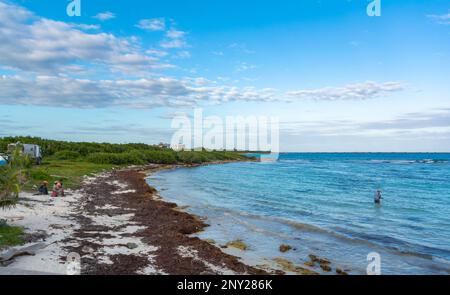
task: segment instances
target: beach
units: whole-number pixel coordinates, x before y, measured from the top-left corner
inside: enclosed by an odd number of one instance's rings
[[[449,272],[446,245],[447,236],[441,231],[432,232],[436,217],[447,222],[446,207],[440,207],[440,215],[433,211],[441,201],[441,192],[448,188],[445,179],[448,155],[309,155],[286,154],[275,163],[261,163],[253,161],[226,161],[203,164],[187,164],[175,165],[155,164],[108,170],[83,178],[81,185],[77,190],[68,190],[65,197],[34,196],[24,191],[16,208],[1,212],[9,225],[25,227],[26,231],[26,244],[15,249],[37,247],[36,254],[17,257],[0,267],[0,274],[67,274],[67,256],[71,253],[79,254],[81,261],[81,274],[134,274],[151,275],[165,274],[196,275],[219,274],[286,274],[291,275],[344,274],[364,274],[367,266],[366,256],[370,253],[379,253],[383,258],[383,272],[390,274],[444,274]],[[376,181],[392,195],[380,206],[374,206],[370,191],[363,197],[372,173],[380,175]],[[413,202],[393,202],[395,196],[399,201],[403,195],[410,197],[420,193],[421,198]],[[422,175],[427,170],[434,172],[432,190]],[[341,198],[337,200],[331,197],[341,192]],[[423,237],[433,238],[432,245]],[[383,225],[382,231],[375,225]]]
[[[67,270],[66,264],[67,254],[76,253],[81,256],[81,274],[95,275],[116,274],[172,274],[195,275],[220,274],[267,274],[267,272],[244,264],[235,257],[224,253],[216,246],[191,235],[204,229],[206,225],[204,221],[183,211],[175,204],[162,201],[157,191],[145,182],[148,173],[179,167],[175,165],[149,165],[105,172],[84,179],[81,188],[75,191],[68,191],[65,197],[34,196],[29,193],[22,193],[20,202],[15,208],[1,213],[10,225],[24,226],[27,235],[31,237],[25,245],[14,248],[21,249],[38,245],[35,253],[14,258],[6,266],[0,267],[0,274],[66,274]]]

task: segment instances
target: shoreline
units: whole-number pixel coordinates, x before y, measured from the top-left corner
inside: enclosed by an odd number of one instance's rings
[[[175,205],[174,210],[190,215],[199,220],[204,226],[196,232],[191,233],[196,237],[221,249],[223,254],[232,256],[238,258],[239,261],[248,266],[255,267],[266,272],[267,274],[284,275],[323,275],[327,274],[344,275],[348,275],[351,269],[341,268],[328,259],[310,252],[308,256],[308,259],[305,263],[297,264],[284,257],[285,252],[298,250],[289,245],[281,243],[279,245],[280,249],[276,253],[273,258],[263,257],[256,260],[249,257],[247,253],[247,245],[239,240],[233,240],[230,238],[226,244],[221,245],[217,244],[212,240],[208,238],[202,238],[195,235],[206,231],[210,225],[204,223],[203,221],[208,219],[205,217],[201,217],[193,213],[186,212],[185,209],[190,207],[190,205],[180,206],[172,201],[170,201],[161,196],[157,190],[148,184],[151,188],[155,190],[157,196],[162,202]],[[143,178],[145,182],[147,178],[154,174],[162,171],[186,168],[194,168],[204,166],[241,162],[247,162],[245,161],[231,161],[227,162],[217,162],[209,163],[205,165],[201,164],[197,165],[177,165],[170,167],[161,167],[161,169],[153,169],[146,172],[146,176]],[[232,246],[235,242],[239,245]],[[247,161],[248,162],[259,162],[257,161]]]
[[[182,211],[178,204],[164,200],[156,189],[148,184],[146,180],[149,175],[162,171],[183,168],[193,168],[203,166],[232,163],[237,161],[220,161],[201,164],[169,165],[148,166],[128,169],[118,172],[119,179],[133,183],[132,187],[138,188],[136,194],[151,197],[144,200],[139,200],[146,203],[142,213],[136,220],[143,222],[148,215],[146,211],[156,209],[160,215],[164,215],[163,220],[155,221],[151,224],[152,230],[143,232],[142,235],[147,241],[159,247],[155,260],[157,266],[169,271],[168,274],[187,274],[191,275],[212,274],[254,274],[259,275],[270,274],[265,271],[245,264],[239,261],[237,257],[222,252],[220,248],[208,242],[196,237],[192,237],[191,235],[205,230],[209,225],[204,222],[201,218],[192,214]],[[183,259],[178,261],[177,265],[171,262],[173,255],[177,255],[177,251]],[[164,238],[169,237],[169,242]],[[165,236],[161,239],[155,237],[160,237]]]
[[[148,184],[146,180],[152,174],[166,170],[232,163],[237,161],[217,161],[203,164],[153,164],[109,170],[90,177],[85,176],[80,189],[73,191],[68,190],[68,196],[61,198],[51,198],[47,196],[33,196],[28,192],[16,209],[8,215],[13,217],[17,213],[23,214],[24,220],[19,224],[32,233],[39,232],[42,236],[17,249],[39,243],[47,245],[34,256],[19,257],[9,266],[0,268],[0,274],[37,272],[47,274],[65,274],[66,268],[65,264],[69,253],[77,253],[81,259],[81,275],[134,274],[206,275],[223,274],[281,275],[285,274],[312,275],[321,274],[306,265],[296,265],[280,256],[269,264],[255,265],[245,260],[245,253],[237,248],[218,245],[195,235],[206,230],[209,225],[202,218],[187,212],[177,204],[164,199],[155,188]],[[323,260],[328,265],[327,260],[312,255],[311,262]],[[44,214],[30,219],[35,209]],[[29,225],[35,223],[37,219],[43,219],[47,222],[37,222],[39,226]],[[38,207],[30,207],[30,203],[38,201]],[[16,223],[13,218],[8,220]],[[58,210],[52,210],[56,206]]]
[[[157,191],[146,183],[147,175],[158,171],[183,167],[197,167],[202,165],[165,165],[153,164],[103,172],[91,177],[85,176],[81,188],[75,191],[67,190],[67,197],[34,196],[30,193],[24,193],[17,207],[2,214],[2,218],[6,218],[11,225],[18,225],[25,228],[27,235],[42,234],[33,240],[27,240],[25,245],[5,249],[18,251],[31,246],[39,246],[34,255],[17,257],[0,267],[0,274],[65,274],[67,255],[75,252],[81,256],[81,274],[87,275],[128,274],[176,274],[180,275],[247,274],[265,275],[269,272],[244,264],[236,257],[222,252],[220,248],[191,235],[205,229],[208,225],[195,216],[181,211],[176,204],[162,200]],[[235,161],[208,162],[207,165],[231,163]]]
[[[186,275],[229,274],[289,274],[305,275],[328,274],[355,274],[356,269],[340,261],[334,260],[327,252],[311,251],[301,253],[302,259],[293,259],[293,255],[300,254],[299,245],[285,241],[270,246],[273,254],[256,256],[252,247],[253,243],[249,241],[247,250],[231,246],[239,236],[227,235],[218,239],[207,232],[210,225],[215,226],[214,216],[198,214],[195,210],[185,210],[190,207],[189,198],[179,204],[175,199],[165,199],[163,190],[159,193],[146,178],[161,171],[242,162],[240,161],[218,161],[202,164],[178,164],[174,165],[154,164],[106,170],[91,176],[84,176],[80,189],[74,190],[67,189],[67,197],[35,196],[31,193],[23,192],[15,209],[0,211],[0,219],[6,219],[9,225],[25,228],[25,245],[0,249],[0,275],[17,274],[66,274],[66,260],[68,253],[75,252],[81,256],[82,274],[92,275],[123,274],[173,274]],[[2,261],[3,251],[10,249],[21,249],[31,246],[41,246],[33,256],[21,256],[9,261]],[[289,253],[276,249],[284,245],[295,247]],[[183,193],[183,188],[174,187],[176,194]],[[222,224],[225,228],[234,224],[223,220]],[[245,162],[258,162],[253,159]]]

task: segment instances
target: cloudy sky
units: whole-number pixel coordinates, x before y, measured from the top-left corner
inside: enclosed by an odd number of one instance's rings
[[[383,0],[381,17],[368,17],[366,13],[367,0],[300,1],[296,0],[224,1],[214,0],[178,1],[121,1],[81,0],[81,17],[69,17],[66,12],[67,1],[41,0],[0,1],[0,136],[27,135],[78,141],[141,142],[152,143],[169,142],[174,130],[170,128],[173,115],[183,113],[192,115],[195,108],[202,107],[206,116],[277,116],[280,121],[280,147],[282,151],[450,151],[450,5],[448,1],[405,1]]]

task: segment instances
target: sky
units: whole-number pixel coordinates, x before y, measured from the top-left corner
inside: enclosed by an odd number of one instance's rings
[[[280,151],[289,152],[448,152],[450,148],[450,2],[437,0],[381,0],[381,16],[367,16],[368,0],[279,0],[239,1],[199,0],[193,1],[81,0],[81,16],[68,16],[66,9],[70,1],[38,0],[0,0],[0,136],[28,135],[61,140],[111,142],[141,142],[150,143],[169,142],[176,129],[171,128],[172,119],[179,114],[194,115],[194,109],[202,108],[204,116],[254,116],[277,117],[280,123]]]

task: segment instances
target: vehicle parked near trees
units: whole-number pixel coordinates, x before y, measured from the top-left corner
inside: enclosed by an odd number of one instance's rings
[[[40,165],[42,162],[42,150],[40,146],[39,145],[31,144],[23,144],[19,142],[16,143],[8,144],[8,152],[9,154],[13,153],[18,147],[22,154],[30,157],[30,158],[34,160],[36,165]]]

